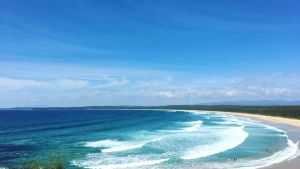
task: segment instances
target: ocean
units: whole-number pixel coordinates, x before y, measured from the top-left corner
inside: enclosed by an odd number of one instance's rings
[[[43,109],[30,109],[18,110],[9,109],[0,111],[0,168],[7,168],[31,159],[43,160],[53,153],[61,154],[68,169],[117,169],[122,168],[155,169],[183,169],[187,168],[216,169],[225,168],[250,169],[261,168],[293,158],[298,154],[298,144],[290,140],[285,131],[260,122],[245,118],[208,111],[200,114],[193,111],[147,110],[108,110],[86,109],[59,109],[55,110]]]

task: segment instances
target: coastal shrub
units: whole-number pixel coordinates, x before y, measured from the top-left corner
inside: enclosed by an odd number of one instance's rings
[[[45,169],[64,169],[63,159],[61,155],[56,154],[52,154],[49,159],[49,160],[46,161],[44,165],[45,166],[41,168]]]
[[[58,154],[51,154],[47,159],[43,160],[30,160],[23,162],[19,165],[11,167],[9,168],[14,169],[65,169],[64,164],[64,162],[62,156]]]

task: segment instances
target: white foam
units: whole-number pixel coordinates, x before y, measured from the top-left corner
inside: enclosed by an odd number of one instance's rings
[[[72,164],[83,168],[92,169],[113,169],[134,168],[140,168],[144,166],[155,165],[162,163],[168,160],[168,158],[164,158],[158,159],[157,157],[153,156],[135,155],[121,156],[117,156],[101,155],[93,153],[94,154],[88,154],[86,160],[74,160],[71,162]]]
[[[166,137],[156,137],[152,139],[139,140],[125,141],[109,140],[104,140],[89,142],[84,145],[87,147],[100,148],[104,148],[100,151],[103,153],[109,153],[125,151],[141,148],[147,144],[153,142],[159,141],[165,138]]]
[[[259,122],[251,119],[252,118],[238,117],[237,117],[233,115],[223,115],[227,117],[222,118],[226,121],[221,122],[215,122],[213,123],[220,124],[232,124],[243,125],[248,124],[246,125],[252,124],[256,126],[261,126],[267,129],[272,130],[276,132],[282,133],[284,136],[286,133],[285,131],[275,127],[265,124]]]
[[[242,162],[235,167],[235,168],[242,169],[256,169],[266,167],[283,162],[283,161],[290,160],[297,157],[299,154],[298,141],[297,143],[293,143],[292,141],[288,139],[288,146],[284,149],[268,157],[256,160],[250,160],[243,162]]]
[[[263,124],[262,124],[265,128],[278,132],[286,134],[286,132],[285,131],[275,127]]]
[[[200,128],[203,123],[203,121],[199,120],[198,121],[186,122],[186,124],[193,124],[191,125],[193,126],[184,128],[181,130],[188,132],[192,132],[196,131]]]
[[[235,119],[229,118],[225,118],[228,120],[223,124],[232,122],[234,123],[239,122],[237,123],[241,122],[241,124],[252,124],[264,127],[265,128],[280,133],[275,136],[287,137],[287,147],[281,151],[278,152],[269,157],[264,158],[257,160],[248,160],[244,162],[239,163],[239,165],[233,165],[229,167],[227,165],[227,168],[248,169],[255,169],[267,167],[276,164],[280,163],[287,160],[288,161],[298,157],[300,153],[298,146],[298,142],[294,143],[290,140],[288,138],[286,131],[280,129],[272,126],[260,123],[257,121],[247,118],[243,118],[243,120],[240,119],[242,118],[233,118]]]
[[[153,165],[162,163],[168,160],[169,159],[163,159],[159,160],[154,160],[146,161],[136,162],[120,164],[112,164],[102,165],[90,167],[87,168],[94,169],[121,169],[128,168],[139,167]]]
[[[203,122],[204,121],[199,120],[197,121],[183,122],[179,122],[177,123],[182,124],[186,126],[190,126],[189,127],[185,127],[180,129],[174,130],[157,130],[161,132],[174,133],[189,132],[193,132],[198,131],[201,126],[202,126]]]
[[[123,144],[118,146],[105,149],[101,150],[101,152],[105,153],[109,153],[116,152],[125,151],[129,150],[136,149],[140,148],[144,146],[144,144],[129,144],[125,143]]]
[[[244,131],[244,127],[232,127],[228,130],[223,132],[222,133],[221,139],[217,141],[212,144],[203,145],[197,146],[190,150],[186,151],[182,157],[181,158],[186,160],[195,159],[196,159],[209,156],[223,152],[234,148],[241,144],[245,141],[248,136],[248,133]]]
[[[227,125],[242,125],[242,123],[231,121],[224,121],[220,122],[212,122],[216,124]]]
[[[93,148],[100,147],[109,147],[118,146],[122,145],[122,142],[115,140],[101,140],[99,141],[87,142],[85,146],[88,147],[95,147]]]
[[[184,112],[186,112],[196,115],[202,115],[209,114],[211,113],[207,111],[195,110],[184,110]]]
[[[221,117],[224,121],[214,123],[227,124],[237,124],[240,126],[212,126],[214,127],[206,126],[202,126],[203,121],[180,122],[182,124],[183,128],[176,130],[158,130],[156,131],[169,132],[171,133],[157,133],[153,137],[153,133],[142,133],[142,137],[136,134],[131,138],[135,139],[131,141],[103,140],[85,143],[87,147],[97,147],[102,148],[102,153],[98,153],[95,157],[91,158],[88,155],[86,160],[81,160],[73,161],[73,164],[84,168],[93,169],[107,169],[138,168],[142,168],[142,166],[155,165],[162,163],[173,157],[173,155],[181,155],[180,157],[185,160],[197,159],[210,156],[233,149],[233,148],[237,147],[245,141],[249,135],[244,129],[244,125],[251,124],[255,125],[278,132],[273,134],[286,137],[288,141],[288,146],[281,151],[276,153],[269,157],[255,160],[246,160],[242,159],[234,162],[224,163],[216,167],[217,168],[255,169],[268,166],[295,158],[299,155],[298,143],[294,143],[288,139],[286,132],[278,128],[263,124],[254,122],[247,119],[242,119],[235,116],[229,116],[227,115],[221,116],[217,114],[212,114],[212,117]],[[162,156],[155,154],[155,156],[151,156],[148,154],[140,154],[133,157],[131,154],[125,156],[114,152],[121,152],[141,148],[150,142],[160,141],[164,138],[187,138],[199,135],[201,133],[195,131],[204,131],[210,135],[215,137],[218,139],[213,138],[214,142],[210,144],[199,145],[199,142],[195,141],[195,147],[186,148],[184,147],[174,154],[170,153]],[[166,144],[170,144],[171,143],[165,140]],[[213,130],[205,130],[207,128]],[[194,141],[198,139],[190,139]],[[154,168],[158,166],[150,166]]]
[[[300,156],[299,146],[299,142],[296,143],[297,147],[297,150],[295,151],[297,151],[294,155],[289,158],[288,157],[288,161],[292,160],[298,157],[299,156]]]
[[[139,143],[129,142],[123,141],[123,142],[115,140],[102,140],[98,141],[90,142],[86,143],[87,148],[88,147],[92,147],[96,148],[101,147],[105,147],[105,149],[103,149],[100,151],[104,153],[108,153],[124,151],[140,148],[142,147],[147,143]]]

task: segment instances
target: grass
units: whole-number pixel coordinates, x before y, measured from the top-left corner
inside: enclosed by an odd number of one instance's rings
[[[65,169],[64,162],[62,156],[58,154],[52,154],[45,160],[32,160],[26,161],[16,166],[10,168],[12,169]]]

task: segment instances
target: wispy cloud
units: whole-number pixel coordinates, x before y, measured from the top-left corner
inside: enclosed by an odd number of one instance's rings
[[[17,90],[33,88],[42,88],[49,87],[50,84],[46,82],[34,80],[24,79],[17,79],[2,77],[0,77],[0,90],[6,90],[4,91],[11,90]]]
[[[96,80],[80,80],[68,79],[46,80],[40,80],[24,79],[14,78],[0,77],[0,92],[3,91],[10,91],[31,90],[36,90],[40,89],[47,90],[65,90],[86,89],[92,89],[109,88],[124,85],[128,83],[128,79],[124,77],[116,77],[118,78],[110,77],[100,78]]]
[[[26,71],[22,72],[28,77],[18,77],[0,76],[0,99],[2,107],[17,106],[47,106],[98,105],[151,104],[186,104],[216,101],[241,100],[273,99],[290,100],[296,99],[300,97],[300,89],[299,85],[300,77],[297,73],[286,74],[282,73],[274,74],[267,76],[260,76],[217,78],[219,77],[209,78],[191,76],[187,73],[183,75],[174,73],[167,74],[166,72],[154,74],[142,70],[120,71],[118,73],[114,71],[105,71],[98,69],[86,69],[93,70],[95,74],[91,73],[89,77],[80,68],[80,74],[69,74],[62,70],[69,70],[65,67],[55,67],[60,73],[55,74],[56,78],[51,75],[42,79],[37,78],[30,73],[26,75]],[[76,70],[73,66],[72,70]]]

